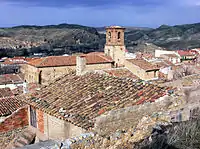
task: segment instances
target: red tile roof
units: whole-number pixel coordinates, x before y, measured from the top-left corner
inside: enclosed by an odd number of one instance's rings
[[[7,116],[11,114],[18,109],[25,105],[23,102],[14,97],[9,97],[11,98],[1,98],[0,101],[0,117],[5,116]]]
[[[25,64],[30,61],[33,60],[37,59],[39,58],[35,58],[21,57],[15,57],[13,58],[9,58],[5,60],[2,64],[6,65],[19,64]]]
[[[76,65],[76,56],[48,56],[50,57],[45,57],[31,61],[30,60],[28,64],[29,64],[36,67],[48,67],[65,66],[72,66]],[[102,54],[96,53],[93,53],[89,54],[84,54],[86,57],[86,63],[89,64],[94,64],[107,63],[111,63],[114,61],[111,58],[111,57],[106,56]]]
[[[139,52],[137,53],[136,54],[136,59],[142,59],[143,58],[148,59],[152,59],[153,57],[153,55],[149,53],[145,53]]]
[[[21,74],[3,74],[5,75],[0,75],[0,84],[4,85],[5,84],[12,84],[23,83],[23,77],[25,77]]]
[[[149,62],[145,61],[147,60],[139,59],[128,59],[126,60],[137,66],[146,71],[153,70],[159,70],[159,68]]]
[[[179,50],[177,51],[180,56],[193,56],[196,55],[192,52],[188,50],[187,51],[181,50]]]
[[[0,98],[9,97],[15,96],[14,95],[10,88],[0,88]]]
[[[162,61],[152,63],[155,65],[159,68],[169,67],[170,66],[174,66],[174,64],[166,60],[162,60]]]
[[[134,80],[138,79],[139,79],[139,78],[126,68],[112,68],[114,69],[103,70],[103,71],[112,76],[120,77],[125,78],[127,78],[136,79]]]
[[[37,92],[32,94],[22,95],[18,97],[18,98],[34,107],[38,108],[46,113],[61,119],[68,121],[76,126],[88,129],[94,126],[94,121],[97,116],[103,112],[119,108],[131,106],[138,104],[141,104],[148,101],[148,102],[153,101],[152,102],[164,95],[167,88],[151,84],[144,84],[140,81],[135,81],[131,79],[114,77],[105,75],[89,73],[82,76],[78,76],[71,74],[66,75],[57,79],[48,86],[41,88],[41,90]]]

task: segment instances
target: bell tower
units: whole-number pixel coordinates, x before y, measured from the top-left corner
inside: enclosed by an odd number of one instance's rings
[[[105,55],[111,56],[112,58],[115,62],[115,66],[118,67],[120,65],[124,65],[125,57],[125,53],[126,49],[124,41],[124,36],[125,28],[118,26],[111,26],[106,28],[106,45],[105,43],[104,51]]]

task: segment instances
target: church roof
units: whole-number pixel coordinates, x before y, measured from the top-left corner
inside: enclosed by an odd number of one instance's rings
[[[106,29],[113,29],[111,28],[120,29],[126,29],[124,27],[120,26],[108,26],[110,27],[106,27]]]
[[[31,61],[27,64],[29,64],[36,67],[51,67],[68,66],[75,66],[76,64],[76,56],[50,56],[46,57],[42,57],[42,58]],[[89,54],[84,54],[84,55],[86,59],[86,64],[97,64],[108,63],[112,63],[113,61],[111,57],[103,55],[104,54],[95,53],[91,53]]]

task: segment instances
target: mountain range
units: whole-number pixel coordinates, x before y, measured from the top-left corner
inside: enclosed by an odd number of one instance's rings
[[[9,28],[0,28],[0,56],[20,56],[25,55],[29,56],[34,54],[32,53],[45,53],[48,55],[52,55],[71,54],[79,52],[84,52],[84,53],[96,51],[102,51],[105,43],[105,27],[98,27],[96,28],[73,24],[61,24],[57,25],[37,26],[30,26],[26,25]],[[135,27],[126,27],[125,37],[125,41],[127,49],[131,52],[143,50],[144,46],[148,49],[148,46],[155,48],[159,47],[164,48],[171,50],[186,49],[200,47],[200,23],[193,24],[177,25],[173,26],[163,25],[157,28]]]

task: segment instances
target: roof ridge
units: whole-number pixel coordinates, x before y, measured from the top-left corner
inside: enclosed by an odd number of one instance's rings
[[[43,60],[36,66],[39,66],[49,57],[44,57]]]
[[[98,56],[104,59],[105,60],[111,61],[111,60],[108,59],[108,58],[106,58],[106,55],[100,55],[98,54],[97,56]],[[112,61],[113,61],[113,60]]]

